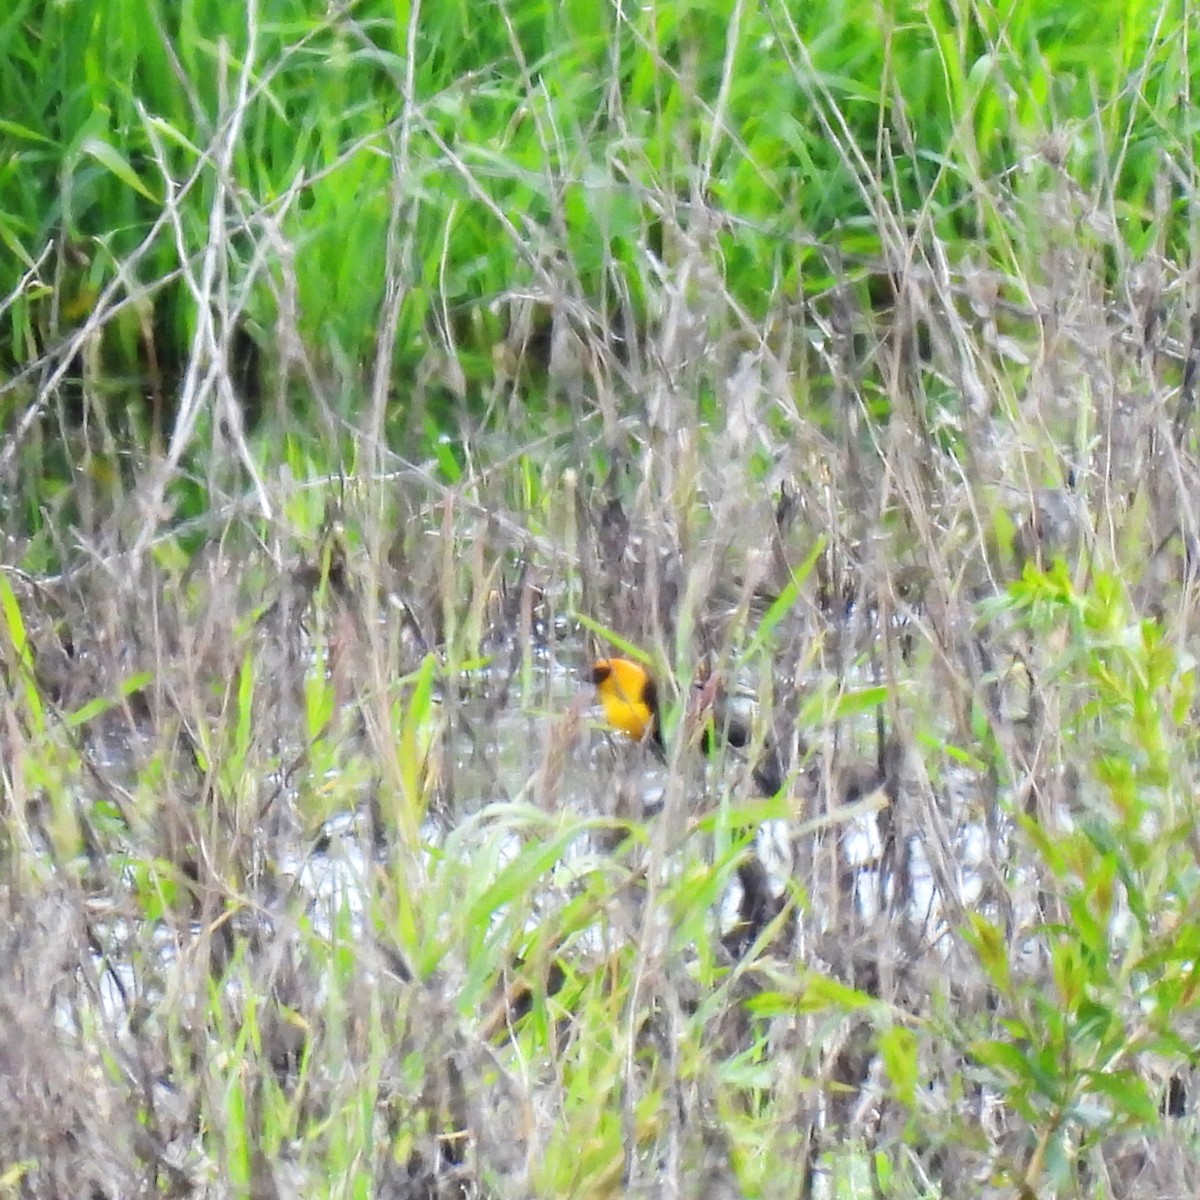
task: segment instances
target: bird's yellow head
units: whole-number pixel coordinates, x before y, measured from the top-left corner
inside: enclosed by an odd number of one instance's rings
[[[646,670],[639,664],[622,657],[597,660],[592,667],[592,678],[609,724],[632,739],[639,741],[648,739],[661,750],[663,745],[660,717],[655,683]]]

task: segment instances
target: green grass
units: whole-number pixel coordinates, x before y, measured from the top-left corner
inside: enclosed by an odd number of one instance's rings
[[[852,279],[901,269],[908,245],[939,238],[1022,279],[1048,252],[1040,227],[1009,200],[1044,195],[1065,173],[1116,221],[1116,242],[1101,234],[1098,252],[1185,251],[1193,230],[1188,198],[1190,67],[1176,7],[1080,14],[1066,8],[901,6],[881,23],[873,6],[806,5],[798,25],[787,6],[703,3],[627,11],[522,3],[484,12],[471,4],[420,8],[364,3],[316,20],[307,5],[277,2],[245,12],[214,4],[45,6],[27,0],[4,21],[12,65],[0,87],[12,150],[0,183],[0,236],[11,253],[0,290],[9,297],[0,346],[18,371],[92,313],[105,328],[109,371],[144,368],[135,322],[108,315],[124,299],[152,306],[160,356],[174,360],[188,351],[207,252],[215,256],[228,318],[242,318],[268,348],[281,332],[300,337],[319,380],[386,353],[395,372],[387,428],[411,436],[408,414],[433,402],[405,385],[421,364],[448,354],[463,372],[469,412],[482,413],[493,345],[503,332],[492,301],[532,287],[555,307],[604,324],[625,304],[638,323],[660,320],[657,272],[672,267],[671,226],[710,223],[723,289],[755,321],[786,296],[818,297],[847,269]],[[376,342],[387,279],[404,290],[391,330]],[[435,405],[438,426],[454,425],[450,410]],[[300,387],[287,404],[306,407]]]

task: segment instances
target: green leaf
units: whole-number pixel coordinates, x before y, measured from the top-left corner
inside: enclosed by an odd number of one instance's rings
[[[747,659],[768,643],[775,628],[793,607],[805,582],[826,545],[826,537],[822,535],[817,539],[804,562],[793,572],[791,578],[770,606],[757,627],[746,652]]]
[[[569,618],[611,645],[624,655],[648,667],[653,666],[653,660],[650,655],[609,628],[581,613],[572,612]]]
[[[1066,1013],[1074,1013],[1082,997],[1084,982],[1084,973],[1077,943],[1067,941],[1060,943],[1053,947],[1051,955],[1052,970],[1060,1001]]]
[[[80,148],[81,152],[92,157],[128,186],[153,203],[160,204],[160,199],[144,185],[130,164],[112,144],[94,135],[85,138]]]
[[[874,708],[885,702],[888,696],[888,689],[883,686],[875,686],[842,693],[837,696],[832,715],[833,720],[845,718]]]
[[[879,1049],[892,1086],[893,1095],[909,1108],[915,1107],[918,1076],[918,1044],[915,1034],[905,1027],[896,1025],[882,1030],[878,1039]]]
[[[1011,970],[1006,942],[999,928],[990,922],[981,914],[972,912],[968,914],[971,928],[970,937],[982,966],[994,984],[1007,993],[1011,988]]]
[[[53,140],[36,131],[16,122],[0,118],[0,131],[28,141],[34,141],[46,145],[54,145]]]
[[[130,677],[122,682],[116,697],[96,697],[65,717],[65,723],[68,729],[75,729],[86,724],[97,716],[107,711],[132,694],[148,686],[153,682],[154,676],[152,672],[141,672]]]
[[[1145,1124],[1156,1124],[1158,1120],[1158,1103],[1149,1093],[1146,1082],[1131,1070],[1115,1071],[1095,1071],[1085,1072],[1084,1077],[1090,1090],[1106,1097],[1128,1117]]]
[[[873,1006],[876,1002],[870,995],[817,972],[811,972],[803,978],[799,1010],[812,1012],[832,1008],[847,1011],[859,1011]]]
[[[977,1062],[990,1069],[1011,1084],[1027,1084],[1033,1080],[1033,1074],[1028,1054],[1022,1049],[1008,1042],[988,1039],[972,1042],[969,1049],[971,1054]]]
[[[0,609],[13,651],[20,668],[19,690],[28,706],[32,728],[40,734],[45,731],[45,712],[35,679],[32,650],[19,603],[6,575],[0,573]]]

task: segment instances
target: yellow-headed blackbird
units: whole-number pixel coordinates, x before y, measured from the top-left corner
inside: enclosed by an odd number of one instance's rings
[[[666,756],[656,685],[652,677],[640,664],[623,658],[600,659],[593,665],[592,677],[609,724],[633,740],[650,742],[661,758]],[[746,749],[752,740],[749,722],[725,703],[715,679],[710,678],[697,688],[694,706],[705,719],[700,738],[700,747],[706,755],[715,752],[718,738],[739,749]],[[751,770],[756,789],[763,795],[774,795],[782,785],[784,773],[783,764],[777,751],[768,742]]]
[[[656,686],[652,678],[642,666],[628,659],[612,658],[595,661],[592,670],[592,677],[609,724],[635,741],[648,740],[661,755],[665,751]]]
[[[619,657],[594,662],[592,677],[609,724],[637,741],[649,740],[661,758],[666,758],[656,686],[648,672],[639,664]],[[735,959],[744,955],[771,921],[780,915],[786,906],[784,898],[775,896],[765,868],[752,852],[737,866],[742,889],[738,923],[722,940]],[[691,708],[705,720],[699,743],[705,754],[713,754],[719,737],[740,750],[750,746],[751,732],[748,721],[725,704],[716,678],[708,677],[697,687]],[[754,787],[762,796],[773,796],[784,783],[783,763],[777,751],[768,741],[751,771]]]

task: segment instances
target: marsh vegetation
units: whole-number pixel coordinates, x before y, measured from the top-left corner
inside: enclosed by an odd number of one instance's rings
[[[0,1194],[16,1196],[775,1197],[1189,1197],[1200,1193],[1193,1082],[1200,847],[1196,826],[1197,307],[1194,23],[1186,6],[761,3],[346,5],[18,1],[5,17],[0,194],[0,797]],[[657,682],[662,752],[613,733],[593,701],[593,660],[642,660]],[[709,712],[734,714],[743,731],[701,752]]]

